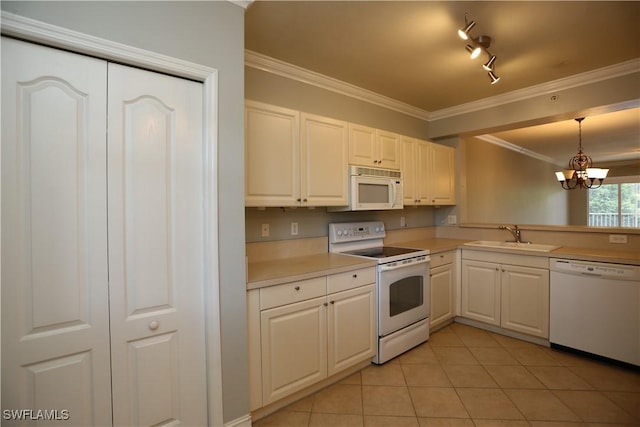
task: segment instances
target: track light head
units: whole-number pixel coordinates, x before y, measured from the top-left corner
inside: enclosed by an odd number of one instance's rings
[[[487,71],[493,71],[494,67],[494,63],[496,59],[496,56],[490,54],[490,57],[488,61],[484,64],[483,63],[483,68]]]
[[[493,71],[489,71],[488,74],[490,78],[491,82],[492,85],[497,83],[500,81],[500,77],[496,76]]]
[[[472,59],[476,59],[481,53],[482,51],[482,48],[478,46],[474,47],[470,46],[472,45],[468,45],[467,44],[466,49],[470,54],[470,58]]]
[[[460,29],[458,29],[458,34],[460,38],[464,40],[468,40],[469,38],[469,33],[472,28],[476,25],[475,21],[471,21],[468,24],[465,16],[465,27]]]

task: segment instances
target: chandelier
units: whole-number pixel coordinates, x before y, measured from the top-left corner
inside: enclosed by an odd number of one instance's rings
[[[578,153],[569,160],[569,168],[562,171],[554,172],[563,189],[570,190],[580,188],[597,188],[601,186],[608,173],[609,169],[592,168],[592,159],[587,155],[583,153],[582,148],[581,123],[585,117],[575,119],[579,125],[579,140]]]

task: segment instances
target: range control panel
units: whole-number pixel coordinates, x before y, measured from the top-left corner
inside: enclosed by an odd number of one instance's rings
[[[329,235],[330,243],[335,243],[348,242],[371,239],[381,239],[385,237],[384,223],[381,221],[370,221],[366,222],[340,223],[329,224]]]

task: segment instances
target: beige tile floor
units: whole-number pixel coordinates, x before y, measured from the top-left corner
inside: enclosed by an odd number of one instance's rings
[[[455,323],[432,334],[429,341],[381,366],[373,365],[342,381],[288,406],[254,423],[256,427],[279,426],[287,427],[310,426],[359,426],[540,427],[573,427],[640,426],[640,373],[467,326]]]

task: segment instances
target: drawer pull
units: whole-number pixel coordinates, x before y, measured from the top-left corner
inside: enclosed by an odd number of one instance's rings
[[[296,286],[293,288],[297,291],[301,290],[300,289],[300,286]]]
[[[159,325],[159,322],[154,320],[155,321],[151,321],[148,325],[148,327],[150,330],[154,330],[158,329]]]

